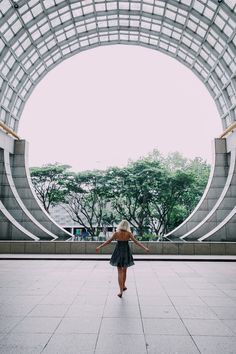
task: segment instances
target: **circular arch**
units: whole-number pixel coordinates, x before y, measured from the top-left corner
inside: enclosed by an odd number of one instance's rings
[[[16,1],[2,0],[0,6],[0,120],[13,130],[17,131],[21,113],[28,98],[39,81],[53,68],[62,61],[71,56],[82,51],[102,45],[117,44],[129,44],[145,46],[165,53],[180,61],[194,72],[205,85],[216,103],[224,130],[236,120],[236,5],[234,0],[123,0],[119,1],[109,0],[85,0],[81,1],[73,0],[68,1],[60,0],[20,0]]]

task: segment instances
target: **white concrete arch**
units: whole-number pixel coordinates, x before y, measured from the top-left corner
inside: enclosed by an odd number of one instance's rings
[[[226,139],[216,139],[212,145],[212,153],[213,159],[209,179],[203,195],[196,207],[190,215],[176,228],[165,236],[168,238],[173,236],[179,237],[183,240],[187,237],[186,235],[192,231],[200,225],[204,219],[209,214],[209,210],[213,209],[218,201],[221,195],[226,183],[229,168],[227,158],[227,154]]]
[[[1,50],[0,59],[1,112],[0,119],[12,129],[17,131],[19,119],[26,101],[35,86],[44,75],[62,60],[83,50],[102,45],[122,43],[127,44],[143,45],[165,53],[175,58],[191,69],[204,83],[216,102],[224,129],[235,120],[236,100],[236,95],[234,74],[236,69],[236,18],[234,1],[230,0],[221,1],[215,0],[174,0],[112,1],[90,0],[76,1],[48,0],[14,1],[5,0],[1,3],[0,34],[0,46]]]
[[[236,4],[234,0],[94,0],[85,0],[81,1],[73,0],[20,0],[16,1],[8,0],[1,0],[0,5],[0,121],[13,131],[17,132],[20,119],[25,103],[40,80],[51,70],[63,60],[82,51],[103,45],[116,44],[139,45],[163,52],[179,61],[189,68],[204,84],[215,101],[224,130],[236,121]],[[25,197],[21,192],[21,199]],[[226,154],[231,151],[227,148]],[[0,147],[4,149],[3,142]]]
[[[236,186],[235,182],[236,170],[236,149],[233,149],[230,154],[230,161],[229,166],[230,166],[225,183],[224,182],[224,187],[214,206],[211,207],[210,210],[202,221],[201,221],[191,230],[180,237],[180,239],[191,240],[199,239],[202,240],[206,239],[205,235],[213,229],[225,219],[232,209],[232,205],[236,202]]]

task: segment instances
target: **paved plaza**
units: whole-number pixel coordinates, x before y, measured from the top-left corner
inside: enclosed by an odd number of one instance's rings
[[[118,298],[117,272],[107,261],[37,260],[0,260],[0,353],[31,353],[104,354],[159,354],[185,353],[190,354],[204,353],[221,354],[236,353],[236,262],[154,261],[137,261],[135,266],[128,270],[127,289],[122,299]]]

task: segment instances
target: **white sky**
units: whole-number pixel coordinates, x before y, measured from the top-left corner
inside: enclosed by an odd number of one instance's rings
[[[214,138],[219,136],[222,130],[221,122],[214,102],[203,83],[188,69],[176,60],[154,50],[134,46],[114,45],[89,50],[76,55],[60,64],[54,69],[39,83],[26,104],[19,126],[19,135],[30,143],[29,150],[29,166],[40,166],[44,164],[56,162],[70,164],[75,171],[90,169],[101,169],[111,166],[122,166],[126,164],[129,158],[136,159],[146,154],[156,148],[166,155],[168,152],[179,151],[186,157],[193,158],[198,155],[211,162],[211,143]]]

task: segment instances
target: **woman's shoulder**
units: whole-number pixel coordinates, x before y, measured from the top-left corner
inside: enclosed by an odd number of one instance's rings
[[[134,238],[134,236],[132,232],[130,230],[128,233],[130,238]]]
[[[117,231],[115,231],[112,236],[113,239],[116,239],[117,235]]]

